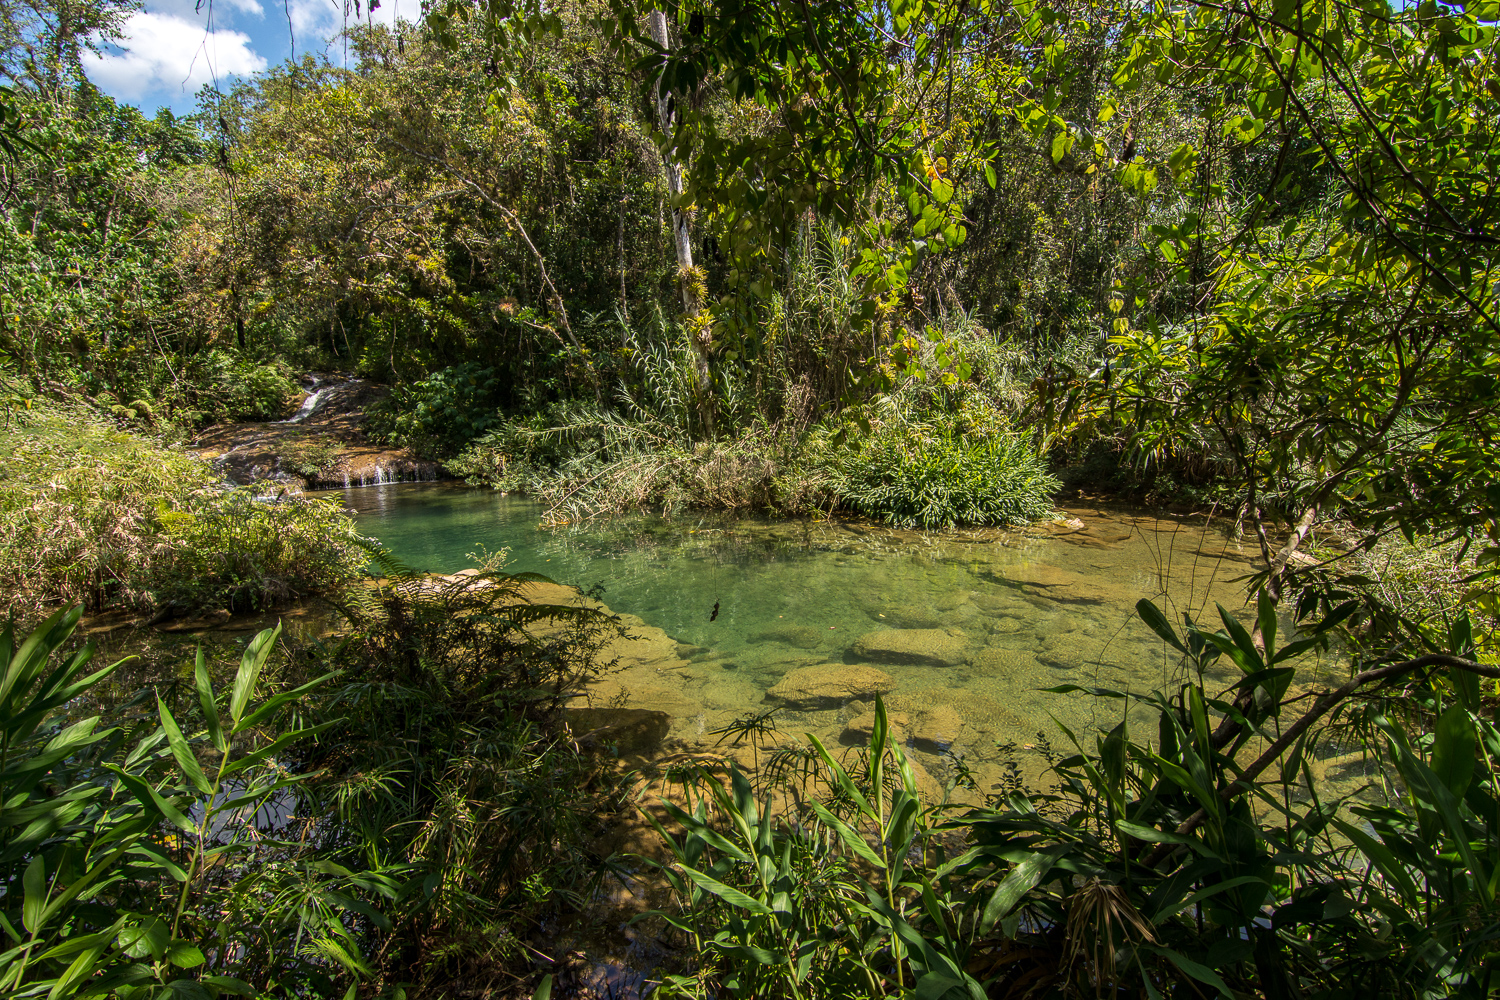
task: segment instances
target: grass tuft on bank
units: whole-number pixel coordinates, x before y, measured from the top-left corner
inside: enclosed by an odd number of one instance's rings
[[[295,497],[261,498],[248,489],[227,489],[207,462],[118,426],[83,408],[43,405],[12,412],[0,435],[0,588],[26,617],[53,605],[80,602],[93,611],[111,606],[139,610],[259,609],[346,584],[360,575],[369,556],[349,519],[336,502]]]

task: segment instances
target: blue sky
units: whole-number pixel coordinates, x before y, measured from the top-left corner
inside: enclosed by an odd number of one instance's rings
[[[299,58],[306,52],[326,53],[336,61],[342,58],[342,45],[331,41],[345,25],[357,19],[352,0],[346,10],[344,0],[204,0],[202,10],[195,10],[195,0],[146,0],[144,10],[131,15],[126,24],[126,38],[86,65],[89,77],[99,88],[122,102],[135,104],[149,115],[163,105],[183,114],[195,110],[194,96],[201,85],[217,81],[223,86],[237,76],[250,75],[286,59],[294,50]],[[382,0],[374,18],[389,24],[396,16],[411,20],[419,15],[420,0]]]

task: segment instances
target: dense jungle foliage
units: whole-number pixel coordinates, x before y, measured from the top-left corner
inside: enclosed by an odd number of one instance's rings
[[[920,784],[880,709],[866,750],[772,739],[765,716],[747,715],[735,735],[758,752],[756,773],[682,765],[659,773],[663,960],[655,992],[693,997],[1486,997],[1500,989],[1500,854],[1494,573],[1500,561],[1500,320],[1496,307],[1499,83],[1494,2],[1275,0],[1157,3],[707,0],[658,8],[619,0],[433,0],[418,23],[349,28],[347,65],[310,56],[201,94],[197,114],[145,116],[90,85],[83,54],[122,36],[129,0],[0,0],[0,580],[16,621],[0,637],[0,994],[7,996],[473,996],[574,990],[528,939],[648,866],[601,850],[605,828],[633,808],[614,757],[573,740],[561,707],[587,684],[617,623],[587,605],[534,603],[514,577],[360,579],[372,552],[338,509],[277,490],[227,488],[184,444],[210,424],[287,417],[306,371],[341,371],[391,386],[365,430],[476,483],[534,493],[561,519],[633,507],[719,507],[820,515],[839,509],[910,526],[1021,522],[1047,515],[1060,480],[1231,511],[1262,554],[1245,615],[1174,622],[1144,599],[1137,610],[1178,665],[1159,692],[1056,689],[1121,705],[1120,725],[1044,754],[1048,788],[971,789],[967,808]],[[265,609],[315,592],[335,602],[339,623],[317,641],[266,630],[244,644],[232,676],[205,655],[138,697],[76,634],[83,609]],[[1328,739],[1355,748],[1369,783],[1333,798],[1312,747]],[[1349,657],[1349,680],[1326,691],[1294,683],[1308,656],[1328,648]],[[1241,675],[1224,691],[1206,679],[1217,662]]]

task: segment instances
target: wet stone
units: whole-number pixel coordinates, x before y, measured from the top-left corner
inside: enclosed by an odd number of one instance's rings
[[[643,709],[621,708],[570,708],[564,710],[564,721],[580,742],[597,746],[612,744],[622,752],[633,753],[649,753],[661,744],[670,730],[671,718],[666,712]]]
[[[803,649],[810,649],[819,645],[825,639],[825,632],[809,626],[787,625],[777,625],[749,635],[751,642],[777,642]]]
[[[919,665],[946,667],[959,665],[966,661],[968,646],[966,638],[956,630],[934,629],[891,629],[868,633],[853,644],[849,652],[856,659],[880,663]]]
[[[1006,675],[1029,669],[1035,665],[1036,659],[1030,652],[991,646],[976,653],[972,658],[972,664],[976,672],[983,674]]]
[[[823,664],[792,670],[775,686],[767,692],[767,699],[800,710],[809,710],[840,707],[852,699],[868,699],[894,690],[895,682],[888,674],[876,668],[864,665]]]
[[[934,753],[940,753],[950,748],[958,739],[965,722],[955,707],[948,704],[938,704],[925,709],[910,728],[909,739],[919,749]]]

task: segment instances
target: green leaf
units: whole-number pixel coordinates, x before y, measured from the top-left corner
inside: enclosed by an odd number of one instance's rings
[[[1407,868],[1385,844],[1371,836],[1364,829],[1334,817],[1330,822],[1345,835],[1386,878],[1400,889],[1404,900],[1408,906],[1416,906],[1419,898],[1417,889]]]
[[[1194,838],[1171,831],[1164,831],[1132,821],[1119,820],[1114,823],[1115,828],[1120,832],[1134,839],[1154,843],[1167,843],[1188,845],[1196,843]]]
[[[1257,602],[1258,621],[1261,631],[1264,650],[1264,657],[1267,662],[1274,662],[1274,653],[1278,623],[1275,601],[1263,590],[1259,593]]]
[[[918,980],[913,995],[916,1000],[941,1000],[952,992],[960,996],[965,997],[969,994],[963,981],[935,972],[929,972]]]
[[[1462,799],[1473,777],[1477,753],[1477,734],[1468,710],[1462,704],[1454,704],[1448,708],[1438,720],[1431,759],[1431,768],[1435,775],[1451,792],[1455,799]]]
[[[1000,883],[986,904],[979,923],[980,930],[987,934],[1000,919],[1007,915],[1041,880],[1068,849],[1066,845],[1057,845],[1047,850],[1031,854],[1017,863]]]
[[[281,631],[281,625],[261,631],[250,643],[244,653],[231,689],[230,714],[234,723],[238,724],[253,694],[260,674]]]
[[[729,904],[759,915],[772,916],[774,912],[762,902],[707,875],[685,865],[680,865],[681,870],[695,883],[708,892],[722,899]]]
[[[175,940],[167,947],[166,958],[170,963],[184,969],[195,968],[203,964],[206,960],[204,953],[197,947],[190,942],[182,940]]]
[[[138,776],[125,771],[117,765],[106,763],[104,767],[114,773],[126,787],[148,810],[159,814],[181,830],[187,833],[196,833],[196,827],[173,805],[161,796],[154,787]]]
[[[1136,603],[1137,615],[1160,637],[1170,645],[1187,655],[1188,651],[1176,635],[1168,620],[1152,601],[1143,598]]]
[[[1167,918],[1206,899],[1235,888],[1250,884],[1267,885],[1263,879],[1253,876],[1238,876],[1213,885],[1192,894],[1176,902],[1163,905],[1151,919],[1151,924],[1159,924]]]
[[[1074,141],[1072,135],[1066,131],[1061,131],[1052,141],[1050,152],[1051,158],[1054,164],[1060,164],[1071,149]]]
[[[1387,718],[1376,718],[1376,724],[1385,734],[1397,757],[1398,768],[1408,784],[1408,792],[1414,799],[1423,800],[1439,813],[1455,846],[1481,889],[1481,898],[1490,903],[1489,876],[1471,845],[1467,824],[1459,812],[1457,801],[1447,787],[1430,768],[1412,753],[1398,729]]]
[[[550,974],[546,974],[542,978],[533,994],[532,1000],[550,1000],[552,994],[553,984],[553,976]]]
[[[1246,672],[1254,672],[1265,667],[1260,652],[1255,646],[1250,634],[1238,620],[1221,605],[1217,605],[1222,620],[1228,633],[1232,638],[1235,645],[1243,654],[1243,662],[1235,656],[1236,660]],[[1233,655],[1232,651],[1225,649],[1226,653]]]
[[[883,870],[887,867],[885,861],[873,850],[862,836],[840,820],[821,804],[814,800],[811,805],[821,821],[835,830],[844,844],[877,869]]]
[[[171,752],[188,781],[202,794],[211,795],[214,789],[204,774],[198,762],[169,709],[158,695],[158,710],[162,728],[167,738]]]
[[[73,995],[75,985],[96,972],[99,959],[108,946],[107,938],[80,953],[53,985],[48,995],[48,1000],[56,1000]]]
[[[217,975],[206,975],[201,978],[201,982],[212,986],[224,992],[253,998],[257,995],[254,987],[242,980],[233,977]]]
[[[48,896],[46,873],[42,856],[38,854],[32,858],[23,875],[23,885],[24,893],[22,921],[25,928],[35,934],[39,931]]]
[[[201,647],[197,650],[195,669],[195,686],[201,708],[210,737],[216,748],[222,753],[228,753],[228,743],[224,735],[216,702],[203,651]]]
[[[1218,990],[1220,994],[1233,1000],[1234,996],[1215,971],[1170,949],[1143,943],[1141,947],[1166,958],[1189,976]]]
[[[161,960],[167,952],[170,939],[169,927],[157,917],[145,917],[140,924],[127,927],[118,934],[118,946],[130,958]]]

